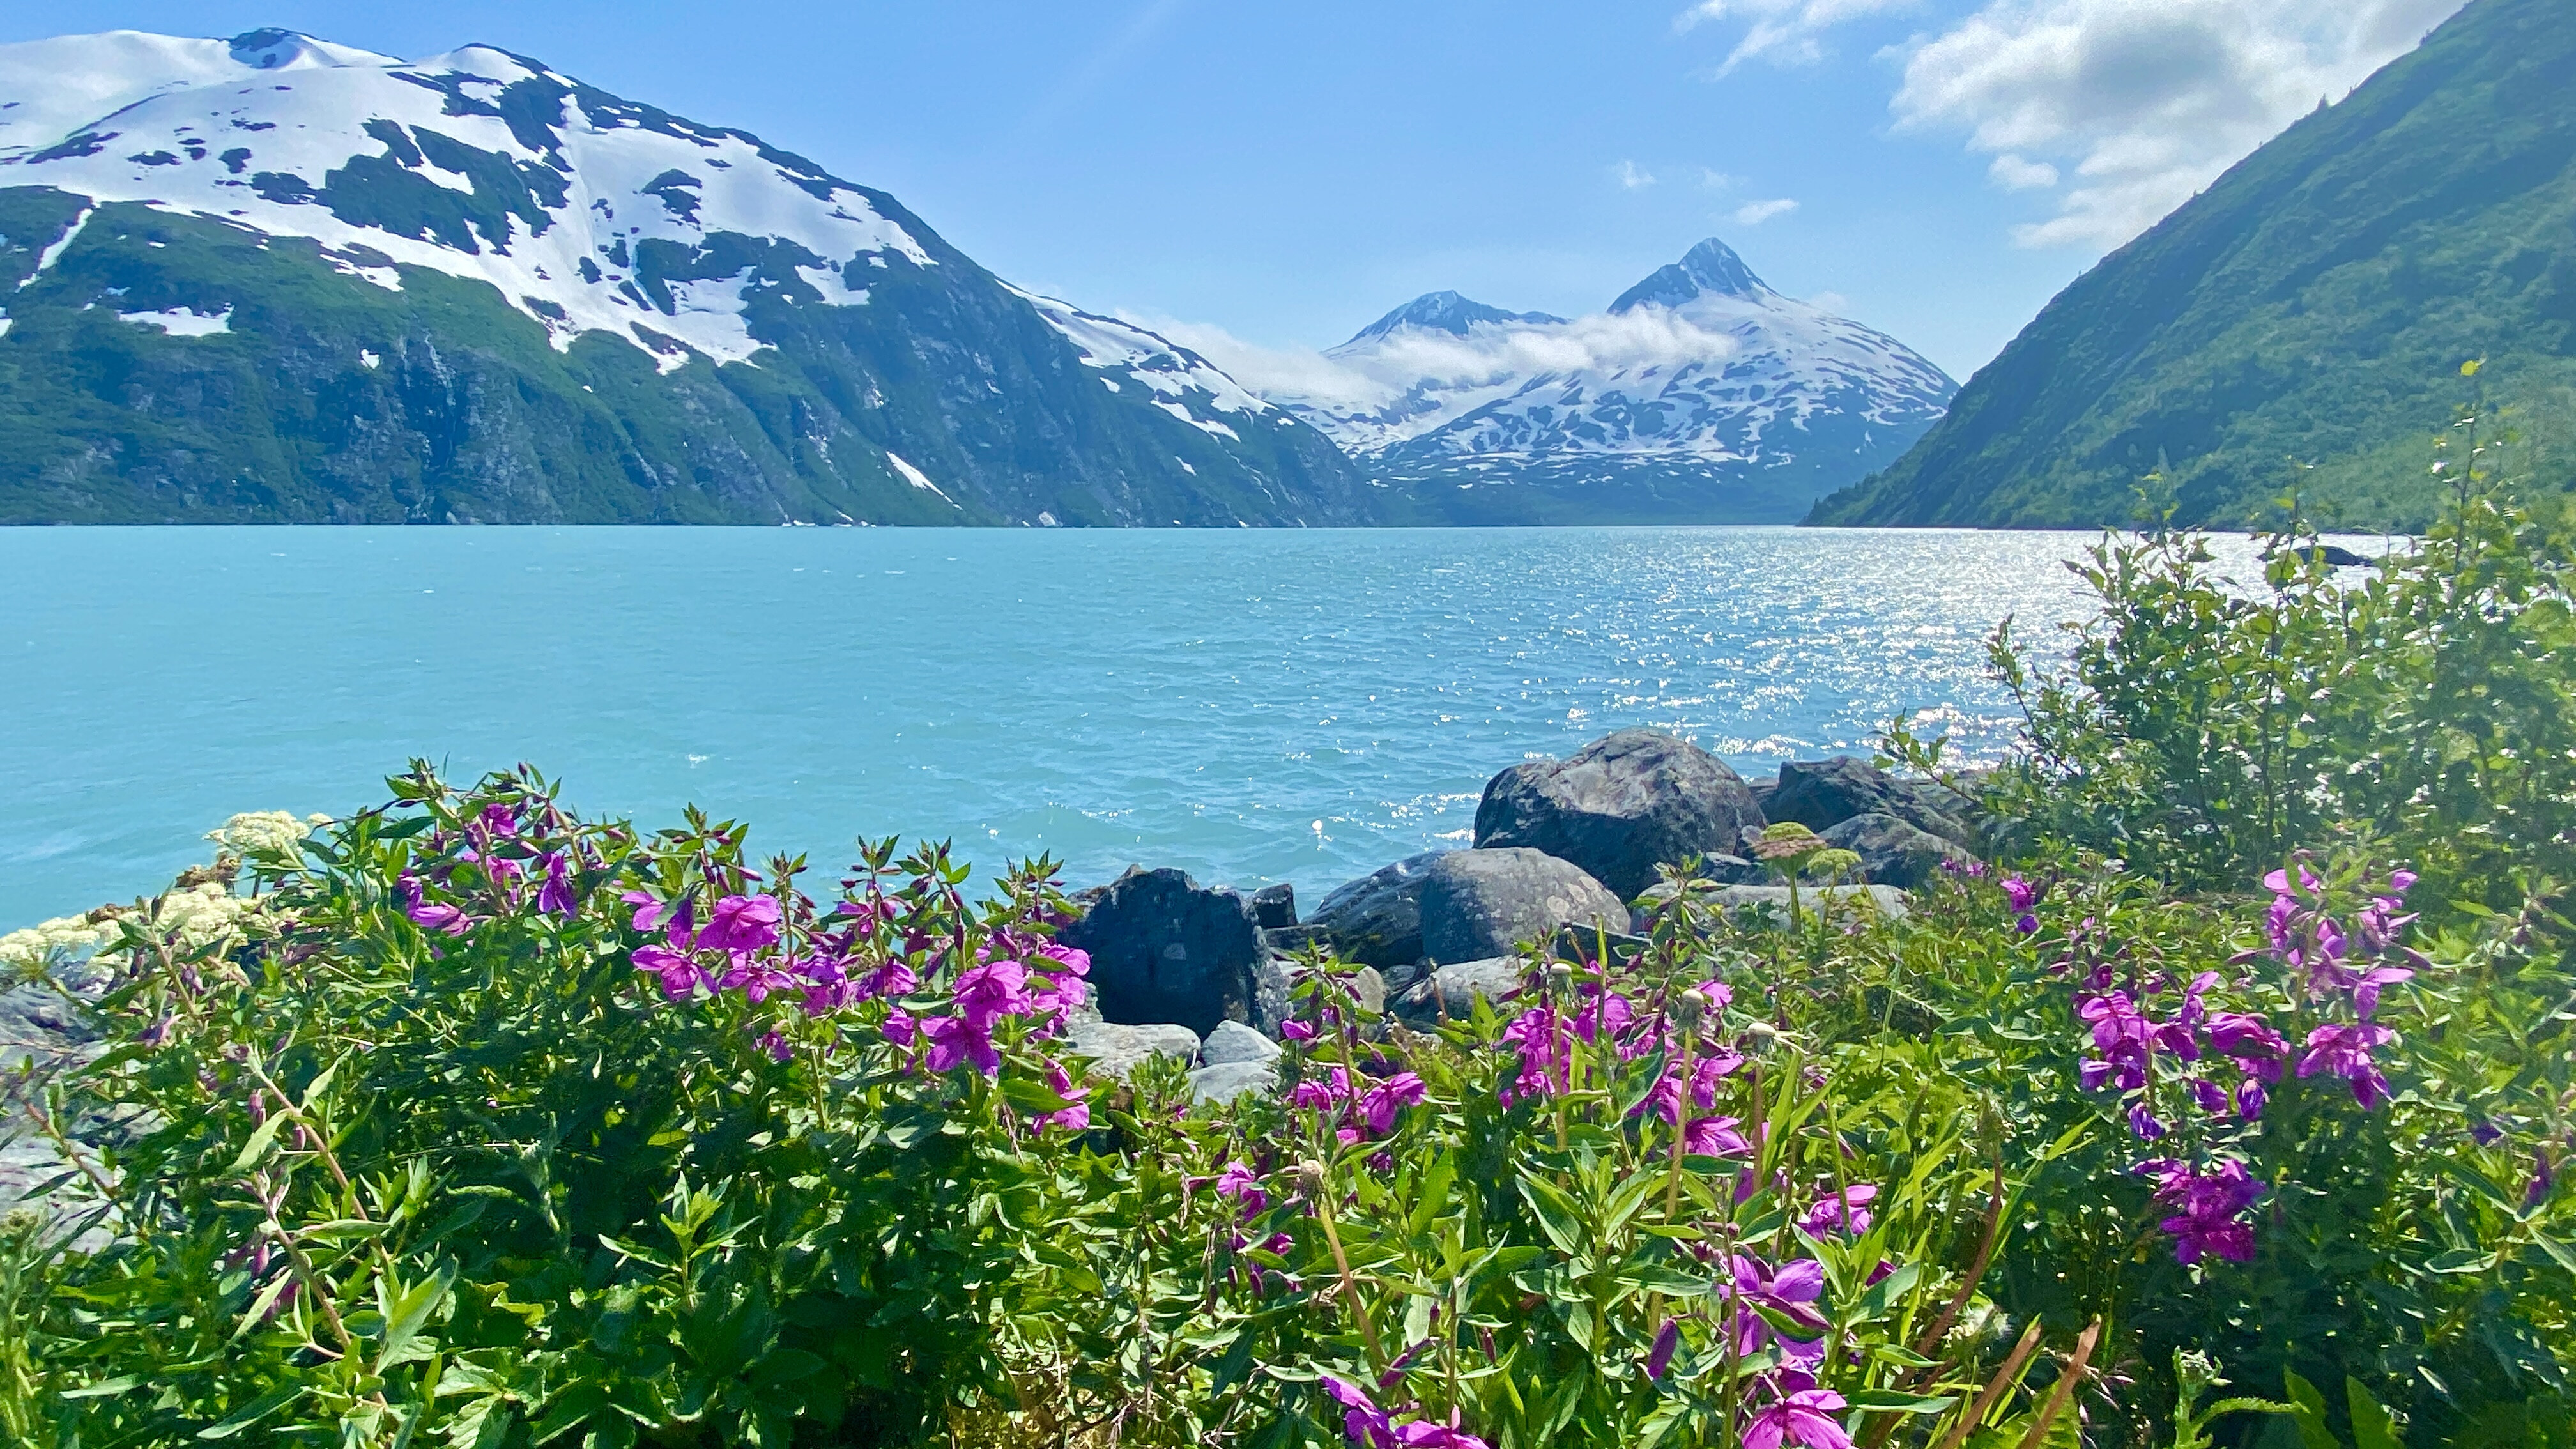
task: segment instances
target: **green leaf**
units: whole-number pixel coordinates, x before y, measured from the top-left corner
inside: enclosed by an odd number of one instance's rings
[[[1934,1414],[1943,1412],[1960,1402],[1955,1396],[1938,1396],[1911,1394],[1890,1390],[1863,1390],[1848,1395],[1848,1402],[1851,1408],[1910,1414]]]
[[[2329,1429],[2324,1397],[2316,1387],[2293,1370],[2284,1370],[2284,1378],[2291,1405],[2291,1413],[2304,1449],[2341,1449],[2341,1445]]]
[[[286,1119],[283,1111],[272,1111],[254,1132],[239,1154],[225,1172],[228,1177],[239,1177],[264,1156],[273,1143]]]
[[[379,1279],[379,1296],[386,1327],[376,1362],[378,1374],[412,1358],[425,1356],[432,1346],[424,1344],[415,1352],[414,1340],[433,1312],[445,1302],[454,1282],[456,1269],[452,1263],[444,1263],[427,1279],[396,1296],[390,1295],[390,1279]]]
[[[197,1438],[209,1440],[219,1440],[234,1436],[263,1418],[282,1409],[304,1395],[307,1386],[300,1384],[290,1384],[270,1391],[215,1423],[199,1431]]]
[[[67,1400],[74,1400],[115,1395],[123,1393],[140,1386],[146,1381],[137,1375],[121,1375],[95,1384],[59,1391],[57,1397]]]
[[[2576,1274],[2576,1248],[2549,1235],[2534,1231],[2531,1236],[2535,1244],[2545,1252],[2558,1266],[2571,1274]]]
[[[1573,1201],[1560,1189],[1543,1179],[1524,1173],[1519,1180],[1519,1191],[1539,1220],[1542,1230],[1559,1251],[1567,1257],[1579,1256],[1590,1245],[1582,1229],[1580,1214]]]
[[[2357,1449],[2403,1449],[2392,1415],[2375,1399],[2358,1379],[2347,1375],[2347,1401],[2354,1432]]]

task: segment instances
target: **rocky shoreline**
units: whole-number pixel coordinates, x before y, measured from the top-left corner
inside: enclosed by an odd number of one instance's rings
[[[1810,899],[1864,899],[1880,914],[1904,915],[1908,893],[1944,866],[1973,861],[1972,803],[1936,784],[1899,778],[1855,757],[1786,763],[1775,780],[1749,781],[1696,745],[1653,730],[1622,730],[1564,759],[1512,765],[1488,782],[1469,847],[1416,854],[1328,892],[1302,920],[1291,887],[1203,886],[1181,869],[1132,867],[1117,880],[1073,893],[1081,913],[1059,936],[1090,955],[1095,999],[1068,1028],[1070,1054],[1090,1059],[1094,1072],[1119,1078],[1154,1056],[1184,1064],[1201,1101],[1276,1091],[1280,1036],[1302,952],[1318,947],[1358,967],[1362,1002],[1419,1026],[1471,1012],[1478,998],[1500,1002],[1521,988],[1523,944],[1550,940],[1566,956],[1637,930],[1663,866],[1697,857],[1724,905],[1781,912],[1789,894],[1753,856],[1752,842],[1769,825],[1794,821],[1859,858],[1864,885],[1809,891]],[[0,1215],[72,1169],[28,1114],[41,1081],[96,1055],[97,1034],[85,1006],[106,983],[94,972],[0,989],[0,1090],[10,1094],[0,1129]],[[58,1187],[46,1210],[59,1219],[96,1205],[75,1180]],[[95,1148],[115,1136],[114,1124],[84,1116],[64,1124],[73,1140]]]
[[[1496,774],[1483,792],[1470,847],[1417,854],[1329,892],[1302,921],[1290,887],[1203,886],[1180,869],[1132,867],[1116,881],[1075,893],[1083,912],[1059,937],[1090,954],[1097,1007],[1072,1031],[1073,1049],[1113,1076],[1156,1054],[1183,1062],[1202,1101],[1277,1089],[1271,1062],[1302,949],[1318,946],[1359,967],[1362,999],[1416,1025],[1471,1012],[1475,999],[1505,1000],[1521,986],[1520,945],[1550,939],[1571,956],[1600,933],[1619,939],[1638,929],[1662,866],[1698,857],[1722,904],[1783,911],[1789,893],[1753,855],[1752,843],[1768,825],[1794,821],[1859,858],[1864,885],[1823,892],[1830,901],[1865,895],[1872,910],[1902,916],[1909,893],[1941,869],[1975,861],[1971,801],[1936,784],[1892,776],[1869,761],[1850,757],[1785,764],[1776,780],[1748,781],[1707,751],[1670,735],[1639,728],[1611,734],[1563,760],[1522,763]]]

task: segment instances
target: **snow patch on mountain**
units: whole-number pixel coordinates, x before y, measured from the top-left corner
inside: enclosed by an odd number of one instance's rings
[[[1084,364],[1104,373],[1101,380],[1112,392],[1123,391],[1122,380],[1156,394],[1151,405],[1213,436],[1239,441],[1242,435],[1220,415],[1239,415],[1238,422],[1269,413],[1273,422],[1286,422],[1286,415],[1201,354],[1139,324],[1083,311],[1061,300],[1016,288],[1011,289],[1072,343]]]
[[[937,263],[868,193],[744,132],[699,124],[593,89],[530,60],[482,45],[412,63],[273,30],[223,42],[117,32],[0,46],[0,186],[48,185],[101,202],[133,202],[230,221],[271,235],[315,238],[334,267],[396,290],[402,264],[490,282],[512,306],[542,323],[559,350],[587,332],[618,333],[654,355],[666,371],[698,353],[720,362],[745,361],[761,348],[743,317],[748,299],[765,288],[802,305],[866,305],[868,269]],[[49,267],[72,239],[66,236],[41,261]]]
[[[229,333],[232,311],[229,307],[217,314],[203,314],[187,307],[155,311],[118,314],[121,321],[153,328],[172,336],[187,337],[201,337]]]

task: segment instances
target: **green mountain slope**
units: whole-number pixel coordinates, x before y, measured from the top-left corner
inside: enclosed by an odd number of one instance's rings
[[[1893,467],[1818,504],[1810,523],[2089,526],[2131,522],[2143,476],[2161,469],[2178,522],[2227,526],[2252,522],[2293,476],[2293,460],[2316,465],[2301,485],[2321,516],[2356,527],[2413,527],[2434,510],[2428,439],[2459,401],[2458,364],[2482,356],[2490,395],[2533,411],[2563,410],[2576,379],[2576,16],[2565,0],[2477,0],[2343,101],[2305,117],[2152,229],[2080,277],[1959,393],[1947,416]]]
[[[43,117],[0,135],[0,523],[321,522],[1299,525],[1366,522],[1379,498],[1328,438],[1160,336],[1007,286],[884,193],[843,181],[746,133],[702,125],[583,86],[523,57],[478,47],[413,65],[272,31],[224,42],[121,34],[14,45],[0,111]]]

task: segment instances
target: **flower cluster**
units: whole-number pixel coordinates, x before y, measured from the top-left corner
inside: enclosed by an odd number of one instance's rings
[[[2120,1092],[2131,1132],[2153,1142],[2175,1130],[2161,1112],[2181,1102],[2200,1113],[2203,1136],[2259,1120],[2284,1075],[2340,1077],[2364,1110],[2384,1105],[2392,1091],[2374,1053],[2396,1037],[2374,1021],[2383,988],[2412,978],[2424,958],[2400,944],[2402,896],[2416,878],[2404,870],[2360,882],[2358,909],[2337,915],[2325,882],[2303,865],[2268,875],[2267,946],[2235,957],[2227,964],[2243,968],[2267,958],[2287,970],[2286,990],[2269,990],[2251,976],[2232,981],[2217,971],[2200,971],[2184,981],[2163,973],[2122,968],[2119,953],[2089,917],[2065,936],[2065,954],[2051,968],[2076,977],[2075,1011],[2087,1029],[2089,1049],[2078,1068],[2084,1090]],[[2162,1222],[2184,1264],[2210,1256],[2240,1262],[2251,1259],[2254,1243],[2243,1214],[2265,1190],[2236,1159],[2219,1154],[2205,1170],[2173,1158],[2157,1158],[2135,1169],[2157,1180],[2156,1201],[2180,1210]],[[2284,1024],[2260,1000],[2290,1014]]]
[[[330,817],[318,813],[299,818],[286,810],[235,814],[222,825],[203,837],[214,844],[220,856],[240,860],[256,855],[289,852],[318,827],[329,822]]]
[[[1345,1409],[1345,1430],[1355,1449],[1489,1449],[1485,1441],[1460,1429],[1454,1412],[1446,1424],[1413,1417],[1398,1423],[1359,1386],[1327,1374],[1319,1378],[1325,1391]]]

